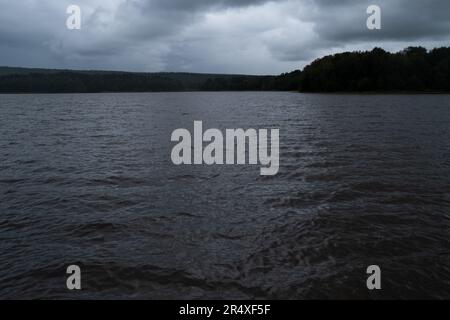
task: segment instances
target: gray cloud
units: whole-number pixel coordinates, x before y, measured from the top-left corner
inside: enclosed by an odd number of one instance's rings
[[[380,46],[390,50],[397,50],[409,45],[446,46],[450,44],[450,21],[447,17],[450,7],[449,0],[282,0],[278,1],[256,0],[47,0],[12,1],[0,0],[0,65],[66,68],[127,70],[136,71],[172,71],[250,73],[266,74],[283,72],[299,68],[319,56],[345,50],[369,49],[374,46]],[[66,9],[69,4],[78,4],[82,10],[82,30],[74,31],[65,29]],[[366,7],[371,4],[378,4],[382,9],[382,30],[370,31],[366,28]]]
[[[444,0],[413,1],[409,0],[351,0],[341,1],[317,0],[315,1],[305,1],[310,6],[316,6],[322,9],[315,14],[305,13],[302,18],[316,22],[315,31],[324,39],[336,41],[367,41],[380,40],[399,41],[418,40],[447,39],[450,34],[450,21],[447,16],[450,11],[450,1]],[[382,11],[382,30],[375,32],[367,32],[366,25],[366,15],[361,14],[371,4],[378,4]]]

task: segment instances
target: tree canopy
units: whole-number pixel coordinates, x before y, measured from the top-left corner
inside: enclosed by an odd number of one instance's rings
[[[350,52],[332,55],[317,60],[303,69],[300,84],[300,90],[306,92],[385,92],[394,91],[417,92],[450,91],[450,48],[437,48],[429,51],[421,47],[409,47],[397,53],[391,53],[379,48],[364,52]]]

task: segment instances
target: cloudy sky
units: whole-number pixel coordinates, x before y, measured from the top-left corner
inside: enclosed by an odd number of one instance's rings
[[[430,48],[436,46],[450,46],[450,0],[282,0],[276,1],[254,0],[41,0],[0,0],[0,65],[15,66],[139,71],[178,71],[220,73],[275,74],[301,68],[316,58],[331,53],[349,50],[364,50],[379,46],[391,51],[396,51],[409,45],[420,45]],[[380,5],[382,12],[382,30],[368,30],[366,26],[367,7],[372,4]],[[68,5],[78,5],[82,11],[82,21],[81,30],[70,30],[66,29],[67,9]]]

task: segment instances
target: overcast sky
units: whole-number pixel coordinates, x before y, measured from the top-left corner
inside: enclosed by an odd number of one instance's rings
[[[38,0],[0,0],[0,65],[33,67],[143,71],[178,71],[220,73],[277,74],[301,68],[316,58],[331,53],[352,50],[365,50],[378,46],[393,51],[412,45],[420,45],[430,48],[436,46],[450,46],[450,0],[284,0],[276,1],[254,0]],[[382,29],[370,31],[366,26],[366,9],[371,4],[379,5],[382,10]],[[79,5],[82,11],[82,30],[70,30],[66,29],[67,7],[72,4]]]

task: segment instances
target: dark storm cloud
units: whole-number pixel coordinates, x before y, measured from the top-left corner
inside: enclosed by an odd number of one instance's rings
[[[259,4],[270,1],[268,0],[173,0],[169,1],[165,0],[151,0],[149,1],[141,1],[145,6],[153,8],[159,7],[167,10],[186,11],[196,11],[200,9],[215,7],[240,7]]]
[[[8,65],[148,71],[170,70],[212,72],[249,73],[277,73],[297,68],[321,55],[347,50],[369,49],[374,46],[380,46],[393,51],[409,45],[423,45],[428,46],[449,45],[450,25],[450,0],[287,0],[272,1],[262,0],[42,0],[14,1],[0,0],[0,65]],[[77,32],[65,29],[66,9],[71,3],[82,7],[82,29]],[[371,4],[380,5],[382,12],[382,30],[371,31],[366,28],[366,9]]]
[[[348,0],[342,1],[316,0],[314,1],[304,1],[310,5],[318,7],[317,13],[310,15],[306,12],[301,18],[315,22],[315,31],[324,39],[336,41],[360,41],[365,40],[370,41],[375,39],[380,40],[401,41],[426,39],[427,40],[436,40],[447,38],[450,34],[450,19],[447,18],[450,11],[450,0],[418,0],[414,1],[408,0]],[[373,4],[380,6],[382,14],[382,30],[375,32],[368,32],[366,28],[367,15],[362,14],[368,6]]]
[[[267,0],[140,0],[134,1],[125,1],[118,7],[116,19],[127,21],[128,25],[133,27],[134,29],[139,28],[134,35],[148,37],[152,37],[166,35],[200,19],[205,12],[222,10],[232,8],[240,8],[259,5],[269,1]],[[131,21],[130,16],[134,18]]]

